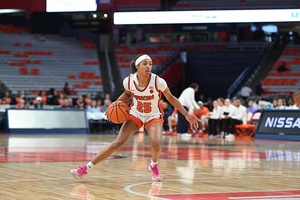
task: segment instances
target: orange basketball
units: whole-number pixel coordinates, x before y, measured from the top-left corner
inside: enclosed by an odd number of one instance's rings
[[[126,121],[129,115],[129,109],[125,103],[121,101],[118,101],[111,103],[106,112],[107,119],[113,122],[118,124],[122,123]]]

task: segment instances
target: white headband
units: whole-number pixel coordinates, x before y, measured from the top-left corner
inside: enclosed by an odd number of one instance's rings
[[[137,66],[141,61],[145,59],[148,59],[153,60],[149,57],[151,56],[145,55],[143,55],[139,57],[135,62],[135,66]]]

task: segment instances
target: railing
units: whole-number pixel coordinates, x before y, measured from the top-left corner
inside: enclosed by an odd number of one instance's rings
[[[257,67],[261,62],[263,58],[269,49],[271,45],[271,43],[266,43],[264,46],[264,47],[260,52],[259,54],[244,70],[234,82],[228,89],[227,92],[227,97],[229,98],[233,96],[238,92],[248,79],[253,73]]]
[[[111,92],[114,92],[115,90],[115,85],[114,83],[112,74],[110,61],[108,52],[108,48],[106,46],[105,51],[105,55],[107,66],[109,78],[109,80],[111,87]]]

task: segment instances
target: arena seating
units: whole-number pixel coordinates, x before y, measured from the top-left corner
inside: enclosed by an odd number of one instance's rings
[[[300,49],[300,45],[298,45],[290,44],[283,52],[280,58],[278,59],[273,68],[268,74],[268,75],[263,81],[263,87],[267,94],[268,95],[280,94],[285,95],[290,95],[292,91],[293,92],[297,91],[300,87],[299,79],[300,75],[300,54],[299,56]],[[282,65],[284,65],[288,70],[289,71],[279,72],[276,70]]]
[[[295,0],[282,1],[278,0],[271,0],[273,1],[265,0],[226,0],[222,1],[218,0],[205,0],[201,1],[193,0],[180,0],[180,1],[176,3],[172,10],[223,10],[228,9],[232,10],[233,9],[237,10],[254,9],[284,9],[282,8],[289,9],[295,9],[299,8],[299,2]]]
[[[22,32],[22,34],[17,34],[6,32],[0,32],[0,41],[1,45],[0,50],[0,66],[1,70],[0,77],[0,81],[8,87],[15,94],[18,90],[25,91],[49,90],[49,88],[54,88],[60,92],[67,81],[70,88],[74,87],[77,92],[84,94],[88,91],[102,91],[102,84],[97,52],[94,48],[94,44],[87,44],[93,46],[93,48],[85,48],[85,44],[81,43],[90,43],[90,41],[77,41],[73,38],[64,38],[57,35],[46,35],[46,42],[39,41],[39,35],[26,32]],[[84,76],[80,77],[80,73],[88,73],[93,74],[90,76]],[[83,87],[75,87],[79,84],[83,85]],[[92,84],[86,84],[88,80]]]

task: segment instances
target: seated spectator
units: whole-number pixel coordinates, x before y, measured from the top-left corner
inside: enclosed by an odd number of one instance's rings
[[[59,96],[58,102],[60,106],[63,106],[64,104],[64,99],[65,101],[64,95],[62,92]]]
[[[98,100],[101,100],[103,103],[104,99],[102,96],[102,93],[101,92],[97,92],[95,100],[98,102]]]
[[[277,71],[280,72],[285,72],[290,70],[286,67],[286,63],[285,62],[277,68]]]
[[[36,99],[34,106],[34,108],[38,109],[42,109],[44,107],[42,99],[39,95]]]
[[[224,106],[224,100],[225,102],[224,98],[221,97],[217,99],[219,105],[219,109],[218,107],[220,113],[222,114],[220,115],[218,124],[219,130],[221,133],[222,136],[224,132],[223,131],[223,124],[222,117],[224,110],[223,112]]]
[[[84,99],[86,106],[87,108],[92,102],[91,95],[89,92],[86,96],[85,101]]]
[[[32,98],[32,102],[31,102],[34,106],[36,103],[36,99],[38,96],[39,95],[35,94],[33,100]]]
[[[105,99],[107,99],[111,101],[110,94],[106,94],[105,97]]]
[[[203,102],[201,101],[199,101],[197,102],[200,108],[196,111],[195,116],[203,122],[201,124],[199,121],[199,130],[200,130],[199,132],[201,133],[206,131],[206,127],[208,127],[208,120],[206,116],[210,113],[209,109],[207,107],[203,106]]]
[[[69,87],[67,81],[64,86],[63,91],[65,94],[70,95],[71,91]]]
[[[17,105],[16,104],[16,109],[24,109],[25,107],[25,100],[21,99]]]
[[[253,105],[257,108],[259,108],[260,103],[261,99],[261,96],[260,95],[256,95],[256,97],[253,103]]]
[[[111,102],[109,99],[105,99],[104,102],[104,104],[101,109],[101,112],[105,113],[107,110]]]
[[[102,106],[102,101],[103,100],[99,99],[97,101],[97,107],[99,107],[100,111],[101,109],[103,105]]]
[[[5,93],[5,95],[2,100],[5,100],[6,102],[6,104],[11,104],[12,103],[11,99],[10,94],[7,90]]]
[[[82,103],[84,104],[83,96],[81,95],[79,95],[77,100],[76,103],[77,107],[78,106]]]
[[[231,131],[230,132],[225,138],[231,139],[232,137],[234,140],[235,136],[234,134],[235,130],[235,125],[238,124],[247,124],[246,111],[248,110],[242,104],[241,106],[241,101],[240,99],[236,99],[236,109],[234,110],[230,120],[231,127]]]
[[[90,120],[104,120],[102,119],[106,120],[107,119],[103,112],[101,112],[99,108],[96,104],[96,100],[92,100],[92,101],[91,105],[88,106],[87,111],[87,118]]]
[[[19,103],[23,98],[21,96],[21,91],[19,91],[18,90],[17,95],[15,99],[16,104],[20,104]]]
[[[174,110],[171,116],[168,117],[168,126],[169,128],[167,132],[165,133],[168,135],[173,133],[173,129],[172,126],[173,128],[172,124],[175,123],[177,124],[178,122],[178,118],[177,111],[178,113],[177,109],[174,109]]]
[[[289,101],[289,106],[285,108],[288,110],[299,110],[299,106],[298,108],[297,105],[295,103],[294,99],[291,97],[290,96],[288,103]]]
[[[85,105],[84,102],[79,102],[78,108],[81,109],[85,109]]]
[[[163,125],[163,129],[166,131],[168,128],[168,117],[172,115],[173,111],[174,110],[170,107],[169,106],[167,102],[164,102],[162,105],[163,111],[164,109],[164,114],[163,118],[164,120]]]
[[[278,99],[277,102],[277,107],[274,109],[279,110],[284,110],[285,108],[283,105],[283,99]]]
[[[57,90],[53,89],[50,91],[51,95],[49,102],[50,105],[59,105],[59,101],[58,103],[59,96]]]
[[[70,105],[70,101],[67,97],[67,99],[64,99],[64,103],[63,106],[60,107],[63,108],[67,109],[74,108]]]
[[[27,102],[25,103],[25,107],[23,108],[28,109],[30,108],[30,104],[31,103]]]
[[[206,107],[210,110],[208,111],[211,111],[212,113],[214,106],[213,108],[213,103],[211,98],[209,96],[208,98]]]
[[[221,118],[222,113],[219,111],[222,111],[221,107],[219,107],[217,100],[214,100],[213,103],[214,108],[212,113],[208,113],[206,117],[208,120],[208,129],[209,137],[216,137],[217,135],[217,131],[216,126],[218,125],[220,116]]]
[[[45,93],[45,91],[41,91],[40,94],[41,99],[42,98],[43,105],[47,105],[47,97]]]
[[[7,99],[3,99],[1,103],[3,105],[9,105],[6,100]]]
[[[69,104],[71,107],[75,107],[73,105],[73,98],[69,97],[71,98],[68,98],[69,102]]]
[[[248,106],[249,106],[247,110],[247,113],[252,113],[252,115],[257,111],[257,107],[255,105],[254,107],[254,102],[251,98],[248,102]]]
[[[225,101],[225,105],[223,109],[222,118],[222,119],[224,126],[224,132],[222,136],[222,137],[226,137],[229,133],[229,127],[231,118],[236,108],[235,106],[231,104],[230,99],[227,98]]]
[[[274,109],[276,109],[278,104],[278,102],[276,98],[274,98],[272,104],[271,108]]]

